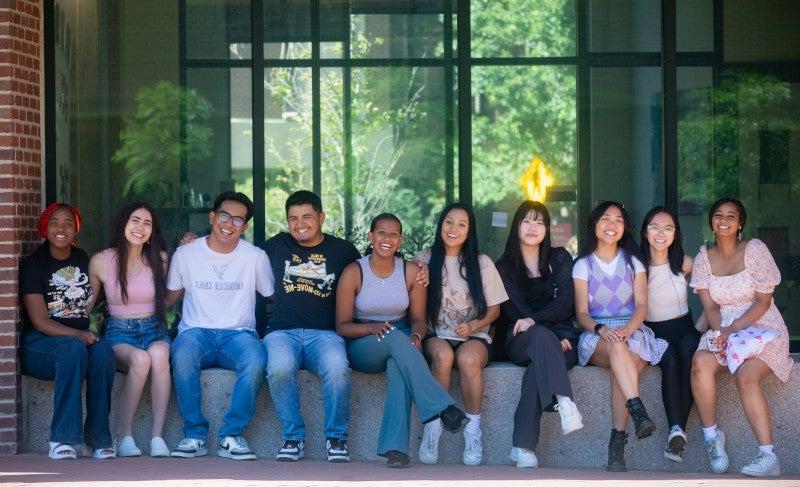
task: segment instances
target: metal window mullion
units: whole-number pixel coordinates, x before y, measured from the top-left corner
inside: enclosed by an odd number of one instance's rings
[[[312,89],[311,106],[312,112],[312,190],[319,195],[321,194],[321,79],[320,53],[321,49],[320,42],[321,44],[320,4],[319,0],[311,0],[311,4],[310,13],[311,17],[310,21],[312,37],[311,83]]]
[[[452,0],[442,0],[443,4],[444,18],[443,34],[444,50],[443,56],[446,62],[444,69],[443,93],[444,97],[444,129],[445,143],[444,166],[445,190],[445,199],[447,203],[452,202],[454,198],[454,143],[455,131],[454,122],[454,75],[453,52],[452,46],[453,38],[452,5]]]
[[[677,105],[676,24],[677,20],[676,5],[676,0],[661,0],[661,7],[662,16],[661,20],[662,62],[661,70],[662,78],[662,169],[664,189],[664,205],[677,213],[678,207],[678,168]]]
[[[344,230],[345,238],[350,239],[352,235],[353,225],[353,163],[352,136],[352,85],[351,87],[352,76],[351,67],[345,64],[342,68],[343,78],[343,122],[344,182]],[[351,58],[351,45],[349,33],[343,43],[343,54],[345,62]]]
[[[263,0],[251,0],[251,38],[252,54],[251,73],[252,147],[252,161],[254,217],[254,241],[257,246],[265,241],[265,190],[267,185],[265,167],[265,141],[264,84],[265,78],[264,67],[264,9]]]
[[[459,195],[460,201],[471,204],[472,200],[472,190],[471,165],[472,161],[471,100],[471,32],[470,5],[468,1],[458,1],[457,8],[458,30],[457,34],[458,44],[457,60],[458,64],[458,118],[459,130],[458,139],[459,149],[458,153]]]
[[[591,182],[592,178],[591,135],[591,117],[590,66],[587,61],[588,43],[588,0],[576,0],[577,46],[577,97],[576,104],[577,110],[578,158],[577,185],[576,220],[579,228],[578,235],[581,242],[585,241],[586,236],[584,232],[592,204],[592,193]]]

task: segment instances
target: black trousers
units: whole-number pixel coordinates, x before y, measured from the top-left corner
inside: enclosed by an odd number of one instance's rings
[[[664,339],[668,342],[669,346],[658,364],[662,373],[662,398],[669,426],[677,425],[685,429],[693,402],[691,386],[691,371],[692,359],[698,345],[701,334],[695,329],[691,314],[673,319],[659,322],[645,322],[653,331],[656,337]]]
[[[513,446],[534,450],[540,435],[540,421],[542,413],[552,407],[556,395],[572,397],[572,391],[567,372],[571,368],[577,363],[577,347],[574,340],[572,350],[562,352],[560,340],[550,329],[543,325],[535,325],[517,336],[507,335],[506,352],[509,358],[514,364],[526,367],[522,381],[520,398],[514,417]]]

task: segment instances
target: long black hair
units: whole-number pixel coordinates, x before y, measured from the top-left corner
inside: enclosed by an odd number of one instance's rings
[[[379,222],[386,220],[392,221],[398,224],[402,236],[402,223],[396,215],[392,213],[385,212],[379,214],[372,219],[370,225],[370,232],[374,232]],[[373,251],[372,245],[370,242],[365,250],[365,255],[370,255]],[[404,257],[400,249],[398,249],[395,254],[396,256]]]
[[[672,274],[679,275],[683,272],[684,250],[682,246],[682,233],[678,219],[674,212],[664,206],[656,206],[649,211],[645,216],[640,231],[640,243],[641,259],[647,272],[649,273],[650,260],[650,246],[647,237],[647,228],[657,214],[663,213],[667,215],[672,219],[674,228],[675,228],[673,241],[668,248],[668,260]]]
[[[611,206],[616,207],[620,212],[623,218],[624,230],[623,234],[617,244],[620,249],[624,252],[624,256],[628,265],[633,269],[633,258],[635,257],[642,260],[639,254],[639,246],[637,245],[633,235],[633,225],[630,217],[627,211],[622,204],[614,201],[600,201],[589,215],[588,230],[586,237],[586,243],[578,255],[578,259],[589,256],[596,250],[598,243],[597,237],[595,233],[596,226],[603,215]]]
[[[155,289],[155,315],[164,327],[166,322],[164,303],[164,299],[166,292],[166,279],[164,273],[164,263],[162,255],[165,249],[165,243],[157,216],[153,209],[149,204],[142,202],[133,202],[121,208],[114,219],[112,236],[110,247],[115,249],[117,257],[117,278],[121,296],[123,303],[127,303],[128,296],[127,289],[127,263],[129,251],[128,244],[125,234],[125,228],[133,212],[141,208],[149,212],[152,222],[150,239],[144,245],[142,251],[142,257],[145,265],[151,269],[153,277],[153,285]]]
[[[455,202],[445,207],[440,214],[434,238],[429,265],[430,280],[428,288],[428,296],[426,313],[428,321],[433,325],[437,324],[439,311],[441,307],[442,294],[443,271],[445,263],[445,251],[444,244],[441,234],[444,221],[451,210],[460,209],[466,212],[468,216],[468,230],[466,239],[460,250],[459,256],[460,274],[468,284],[468,289],[473,303],[477,310],[477,318],[483,318],[487,311],[486,299],[484,295],[478,257],[479,253],[475,216],[471,207],[463,203]]]
[[[505,247],[504,252],[498,261],[498,265],[503,264],[509,271],[513,281],[518,285],[527,277],[526,267],[522,255],[519,237],[519,228],[523,220],[530,214],[535,219],[541,219],[547,229],[543,241],[539,244],[538,263],[538,269],[541,276],[548,279],[551,275],[549,262],[552,245],[550,231],[551,218],[549,212],[544,204],[540,202],[527,200],[520,204],[513,217]]]

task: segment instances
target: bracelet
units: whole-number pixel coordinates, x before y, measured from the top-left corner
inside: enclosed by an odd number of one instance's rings
[[[411,335],[413,337],[417,337],[420,342],[420,344],[423,340],[423,339],[422,335],[418,332],[412,332]]]
[[[606,326],[603,324],[596,324],[595,329],[594,327],[594,332],[599,335],[600,334],[600,330]]]

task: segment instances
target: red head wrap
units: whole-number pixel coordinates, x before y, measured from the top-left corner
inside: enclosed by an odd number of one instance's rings
[[[38,235],[42,238],[47,238],[47,229],[48,223],[56,211],[62,208],[68,209],[72,214],[75,220],[75,230],[77,234],[80,230],[81,220],[81,216],[77,208],[72,205],[60,202],[54,202],[47,207],[42,213],[39,218]],[[72,245],[77,245],[75,241]]]

